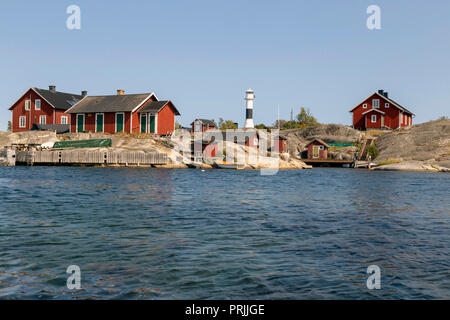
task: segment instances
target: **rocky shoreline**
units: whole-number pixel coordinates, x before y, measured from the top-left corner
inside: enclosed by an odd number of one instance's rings
[[[370,170],[378,170],[434,172],[450,172],[450,120],[440,120],[419,124],[407,129],[379,132],[362,132],[347,126],[333,124],[316,126],[300,129],[283,130],[279,133],[288,139],[288,152],[279,154],[268,153],[266,157],[259,156],[257,163],[246,163],[242,168],[247,169],[278,169],[282,170],[295,169],[307,169],[312,168],[301,160],[305,157],[305,145],[310,141],[317,138],[330,142],[353,145],[342,147],[335,147],[329,152],[331,159],[342,160],[349,160],[367,136],[375,137],[375,145],[379,151],[379,156],[372,160],[374,167]],[[96,148],[88,150],[107,151],[133,151],[146,153],[157,152],[168,154],[168,164],[157,166],[163,168],[185,168],[194,167],[190,164],[190,160],[178,151],[172,139],[165,137],[133,134],[71,133],[57,135],[53,132],[45,131],[30,131],[17,133],[0,132],[0,148],[14,144],[52,144],[57,141],[110,138],[113,145],[109,148]],[[242,151],[247,157],[250,152],[249,147],[232,143],[231,147]],[[204,169],[213,169],[211,164],[204,163],[193,166]]]

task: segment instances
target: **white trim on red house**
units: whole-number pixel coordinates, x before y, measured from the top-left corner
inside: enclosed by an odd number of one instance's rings
[[[19,116],[19,128],[26,128],[26,123],[27,117],[25,116]],[[24,119],[23,124],[22,126],[21,121],[21,120]]]
[[[361,114],[363,115],[367,114],[373,111],[378,112],[384,115],[386,113],[378,109],[373,109],[375,108],[371,109]]]
[[[416,115],[407,110],[396,103],[392,100],[384,96],[377,92],[374,92],[368,97],[363,100],[348,112],[352,112],[362,104],[369,98],[375,94],[387,101],[391,104],[398,108],[400,110],[407,113],[413,115],[411,116],[415,116]]]
[[[159,101],[155,94],[152,92],[149,96],[142,101],[139,105],[134,108],[131,112],[133,112],[133,113],[146,102],[153,96],[156,100],[157,101]]]
[[[125,132],[125,113],[123,112],[115,112],[115,133],[117,133],[117,116],[118,114],[122,114],[123,116],[122,126],[123,130],[122,132]]]
[[[75,132],[79,132],[78,129],[78,116],[81,115],[83,116],[83,128],[82,132],[86,131],[85,130],[85,114],[83,113],[79,113],[77,114],[76,115],[76,128]]]
[[[100,132],[104,132],[104,113],[95,113],[95,132],[99,132],[97,130],[97,119],[98,115],[102,115],[102,131]]]

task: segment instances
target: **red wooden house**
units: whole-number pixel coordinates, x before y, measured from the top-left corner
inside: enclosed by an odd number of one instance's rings
[[[18,132],[31,130],[34,125],[70,125],[70,118],[66,113],[63,113],[88,94],[83,90],[81,95],[74,94],[70,93],[58,92],[55,86],[49,86],[49,90],[36,88],[30,88],[8,109],[12,111],[12,132]]]
[[[154,93],[136,94],[125,94],[123,90],[117,90],[117,95],[99,96],[85,96],[82,100],[66,111],[66,113],[71,115],[71,132],[87,132],[85,131],[115,133],[119,132],[134,133],[151,133],[163,135],[171,134],[175,128],[175,116],[180,114],[174,105],[171,101],[159,101]]]
[[[379,90],[360,103],[351,110],[349,111],[353,113],[353,127],[360,130],[375,129],[392,129],[412,126],[412,119],[415,115],[410,111],[393,100],[389,98],[388,93],[383,90]]]
[[[315,139],[309,143],[305,146],[307,149],[307,157],[308,159],[327,160],[328,156],[328,150],[329,146],[327,143],[320,139]]]

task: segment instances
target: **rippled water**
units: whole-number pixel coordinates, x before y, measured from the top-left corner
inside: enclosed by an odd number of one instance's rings
[[[178,299],[293,299],[450,298],[450,174],[441,173],[371,172],[351,169],[323,168],[299,171],[283,171],[274,176],[260,176],[259,171],[191,170],[176,170],[133,168],[21,167],[0,168],[0,298],[44,298],[81,299],[85,298]],[[367,290],[367,267],[373,263],[381,267],[381,290]],[[70,291],[66,286],[68,265],[78,265],[81,269],[81,290]]]

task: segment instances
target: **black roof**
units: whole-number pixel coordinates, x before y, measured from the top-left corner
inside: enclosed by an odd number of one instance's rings
[[[70,125],[66,124],[38,124],[34,123],[32,129],[30,130],[36,130],[55,131],[57,134],[66,133],[70,131]]]
[[[44,89],[37,88],[33,88],[34,92],[35,91],[56,109],[68,110],[70,108],[76,103],[81,100],[83,96],[81,95],[74,94],[48,90]]]
[[[67,113],[78,113],[111,112],[125,112],[132,111],[147,99],[151,96],[151,93],[145,93],[143,94],[133,94],[119,95],[97,96],[87,96],[69,110],[68,109]]]
[[[203,124],[207,126],[215,126],[213,127],[217,128],[217,126],[214,121],[206,119],[195,119],[191,124],[191,126],[194,122],[199,121]]]
[[[171,103],[175,111],[176,116],[177,115],[181,115],[180,114],[171,101],[148,101],[144,106],[139,112],[145,113],[146,112],[158,112],[164,107],[168,104]]]

